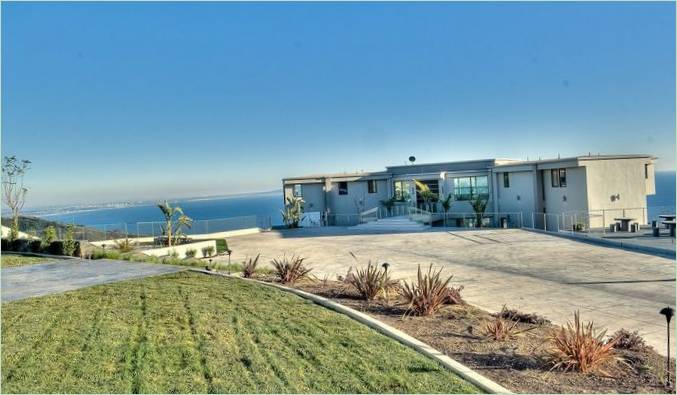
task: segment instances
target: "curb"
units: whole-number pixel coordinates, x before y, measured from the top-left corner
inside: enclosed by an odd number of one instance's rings
[[[29,252],[7,251],[3,251],[2,254],[9,255],[31,256],[49,258],[66,260],[71,259],[82,259],[79,257],[69,256],[38,253]]]
[[[478,373],[425,343],[363,313],[325,298],[307,292],[273,283],[270,283],[252,279],[248,279],[238,276],[192,268],[190,271],[248,281],[275,288],[291,293],[337,312],[345,315],[399,342],[436,361],[454,373],[487,393],[500,394],[513,394],[508,389]]]
[[[674,259],[676,252],[665,248],[645,246],[640,246],[638,245],[608,240],[594,238],[581,235],[545,231],[540,229],[520,228],[523,230],[536,233],[554,236],[595,245],[613,248],[655,256],[663,258]]]

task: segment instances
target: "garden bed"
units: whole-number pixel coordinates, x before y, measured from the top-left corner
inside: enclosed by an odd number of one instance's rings
[[[483,332],[485,325],[494,320],[494,316],[487,312],[467,304],[445,305],[436,315],[425,317],[406,315],[405,306],[394,295],[388,302],[381,300],[366,302],[348,285],[342,282],[305,279],[297,283],[294,287],[332,300],[370,315],[438,349],[451,357],[515,392],[526,393],[675,393],[675,388],[664,386],[666,358],[660,355],[652,348],[645,346],[635,351],[619,348],[616,353],[620,359],[603,365],[603,372],[591,373],[565,372],[560,369],[552,369],[553,365],[547,358],[550,345],[549,335],[558,327],[548,322],[537,324],[519,323],[517,327],[518,335],[505,341],[496,341],[485,336]],[[260,277],[266,281],[275,281],[272,276]],[[595,317],[582,317],[586,321]],[[671,372],[675,370],[673,362]]]

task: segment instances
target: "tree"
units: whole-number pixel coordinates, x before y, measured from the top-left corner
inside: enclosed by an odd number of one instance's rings
[[[13,156],[4,156],[2,164],[2,174],[3,200],[12,213],[12,224],[9,237],[10,241],[18,238],[19,226],[19,216],[25,202],[28,189],[24,185],[24,177],[26,173],[30,168],[31,162],[27,160],[20,160]]]
[[[300,197],[293,196],[289,196],[286,200],[285,208],[281,212],[283,219],[283,221],[288,228],[298,228],[300,223],[303,219],[302,217],[304,200]]]
[[[444,213],[444,225],[446,228],[447,213],[450,209],[453,202],[453,194],[449,193],[446,198],[441,200],[440,202]]]
[[[429,204],[438,200],[438,195],[431,191],[430,187],[424,183],[414,179],[416,185],[419,190],[419,196],[421,196],[428,211],[432,211]]]
[[[165,224],[163,228],[163,232],[167,238],[167,245],[171,247],[173,242],[182,236],[182,228],[191,228],[193,220],[184,213],[181,207],[177,206],[172,207],[166,199],[163,203],[158,203],[158,206],[162,212],[165,219]]]
[[[487,204],[487,200],[483,199],[479,196],[476,196],[470,203],[476,215],[477,227],[481,227],[482,223],[483,215],[486,209]]]

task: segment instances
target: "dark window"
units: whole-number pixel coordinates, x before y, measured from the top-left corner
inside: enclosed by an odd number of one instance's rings
[[[420,180],[418,181],[424,184],[428,187],[428,188],[434,195],[439,196],[439,184],[438,180]],[[420,194],[420,190],[417,186],[416,189],[417,192],[416,195],[417,204],[421,204],[424,203],[424,199],[423,199]]]
[[[339,195],[347,195],[348,193],[348,183],[346,182],[339,182],[338,185],[338,191]]]
[[[301,197],[303,196],[302,189],[302,185],[300,184],[295,184],[293,188],[293,196],[296,197]]]
[[[567,180],[566,169],[559,169],[559,183],[560,187],[566,187],[567,185]]]
[[[368,180],[368,193],[377,193],[377,181],[375,180]]]
[[[504,188],[509,188],[510,186],[510,181],[509,174],[510,173],[506,172],[504,173],[503,174],[503,182]]]
[[[648,179],[649,177],[649,164],[645,164],[644,166],[645,174],[645,179]]]
[[[454,200],[472,200],[478,197],[485,199],[487,199],[489,195],[488,182],[488,176],[474,176],[472,177],[460,177],[454,179]]]
[[[557,169],[552,169],[551,172],[552,187],[558,187],[560,186],[559,181],[559,170]]]

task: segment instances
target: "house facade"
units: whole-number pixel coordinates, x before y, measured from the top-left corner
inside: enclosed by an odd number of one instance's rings
[[[434,212],[441,212],[440,203],[425,202],[414,180],[424,183],[441,199],[451,196],[452,203],[448,215],[473,214],[472,202],[478,198],[487,201],[486,213],[510,213],[514,219],[517,214],[523,226],[552,227],[557,222],[558,228],[573,226],[575,222],[583,222],[590,227],[601,227],[613,222],[614,218],[630,216],[638,223],[647,224],[647,195],[655,194],[654,162],[656,158],[650,155],[589,155],[575,157],[528,161],[505,159],[489,159],[386,167],[385,171],[315,175],[283,178],[284,197],[298,196],[303,198],[305,213],[322,213],[323,217],[343,218],[345,222],[371,209],[383,206],[381,202],[392,199],[396,207],[417,207]]]

